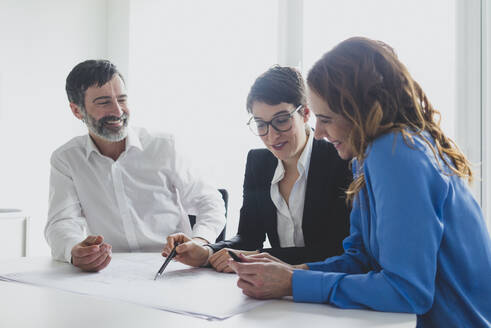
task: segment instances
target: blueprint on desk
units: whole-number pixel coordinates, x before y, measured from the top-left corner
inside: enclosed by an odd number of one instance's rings
[[[58,263],[44,270],[38,270],[10,273],[1,275],[0,279],[25,283],[48,287],[81,294],[97,296],[134,303],[154,308],[198,317],[211,320],[222,320],[239,313],[247,311],[266,302],[252,299],[242,294],[241,290],[236,286],[237,278],[236,274],[219,273],[209,268],[193,268],[174,261],[169,264],[161,277],[154,281],[154,276],[164,259],[159,253],[114,253],[111,262],[107,268],[97,273],[91,273],[83,272],[70,264],[64,263]]]

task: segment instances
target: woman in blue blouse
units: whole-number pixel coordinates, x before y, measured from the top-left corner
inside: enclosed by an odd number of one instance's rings
[[[343,241],[344,254],[329,258],[324,261],[294,266],[288,265],[267,254],[242,257],[245,263],[234,262],[229,264],[240,276],[238,285],[247,295],[258,298],[275,298],[292,295],[295,301],[302,302],[328,303],[342,308],[368,308],[381,311],[414,313],[418,315],[418,327],[491,327],[491,243],[481,209],[469,190],[466,180],[471,180],[472,175],[468,160],[442,131],[434,117],[438,113],[431,105],[422,89],[413,79],[390,47],[384,43],[358,37],[346,40],[324,55],[309,72],[308,79],[310,105],[317,118],[315,137],[328,139],[336,148],[341,158],[352,159],[354,179],[346,194],[352,203],[350,236]]]

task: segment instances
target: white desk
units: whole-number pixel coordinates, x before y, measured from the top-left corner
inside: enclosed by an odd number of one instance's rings
[[[82,328],[115,327],[119,328],[134,327],[174,327],[178,328],[187,327],[199,328],[204,327],[279,327],[283,328],[294,327],[298,328],[333,327],[378,327],[391,328],[416,327],[416,315],[358,310],[342,310],[327,305],[294,303],[290,300],[276,300],[264,306],[222,321],[208,321],[201,319],[145,307],[124,302],[83,295],[18,283],[0,281],[0,327],[17,327]],[[39,269],[45,268],[53,263],[51,259],[47,258],[23,258],[0,261],[0,270],[2,274],[23,271],[27,264],[35,263]]]

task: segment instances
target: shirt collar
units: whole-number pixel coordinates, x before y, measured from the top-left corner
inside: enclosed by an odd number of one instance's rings
[[[128,131],[126,139],[125,153],[128,150],[133,147],[139,149],[139,150],[143,150],[143,148],[139,138],[136,132],[130,127],[128,127]],[[86,158],[87,160],[90,156],[92,152],[95,152],[102,156],[99,151],[97,147],[92,139],[88,133],[86,136]]]
[[[278,163],[272,180],[271,184],[275,184],[282,180],[284,176],[285,171],[284,168],[282,161],[278,159]]]
[[[143,150],[143,148],[139,137],[135,130],[130,127],[128,127],[128,133],[126,141],[126,150],[128,150],[133,147],[139,149],[139,150]]]
[[[313,137],[314,133],[309,128],[308,133],[309,133],[307,142],[297,163],[297,167],[300,177],[304,174],[308,177],[308,172],[310,164],[311,152],[312,154]],[[285,171],[282,161],[278,158],[278,164],[276,169],[271,183],[273,184],[277,183],[283,179]]]

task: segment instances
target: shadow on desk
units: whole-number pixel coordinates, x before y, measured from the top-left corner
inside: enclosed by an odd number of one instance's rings
[[[278,320],[281,318],[288,318],[288,322],[285,327],[296,327],[301,328],[307,325],[309,328],[318,326],[310,324],[314,322],[324,323],[325,327],[396,327],[415,327],[416,323],[416,318],[415,314],[382,312],[369,310],[362,310],[342,309],[324,304],[302,303],[295,303],[291,297],[272,302],[248,312],[241,314],[240,318],[253,322],[261,322],[266,327],[277,327]],[[292,316],[293,312],[296,315]]]

